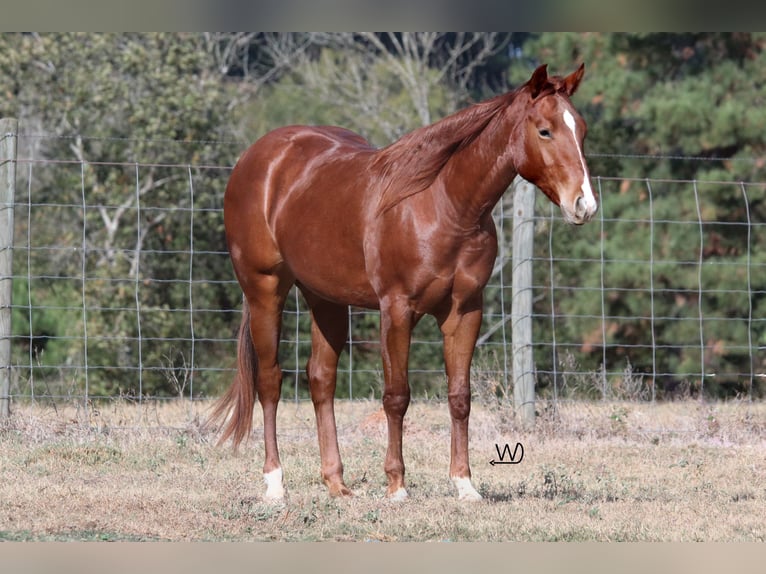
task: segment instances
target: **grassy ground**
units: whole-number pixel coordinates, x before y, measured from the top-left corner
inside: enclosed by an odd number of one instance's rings
[[[283,505],[262,502],[262,451],[257,418],[255,438],[238,453],[214,446],[215,437],[200,428],[209,404],[147,402],[141,406],[115,402],[85,412],[75,407],[18,405],[9,421],[0,426],[0,540],[175,540],[526,541],[766,541],[766,403],[707,404],[690,401],[663,404],[629,403],[572,403],[554,411],[541,403],[537,427],[527,432],[516,427],[506,407],[475,404],[471,424],[471,455],[475,485],[486,499],[478,503],[457,502],[448,477],[449,421],[446,405],[433,402],[411,404],[405,427],[405,457],[410,499],[398,504],[384,499],[385,421],[378,402],[338,402],[339,437],[349,486],[356,492],[352,499],[330,499],[321,483],[312,406],[305,403],[282,403],[279,415],[280,445],[289,497]],[[512,448],[521,441],[525,453],[521,464],[489,465],[506,443]]]

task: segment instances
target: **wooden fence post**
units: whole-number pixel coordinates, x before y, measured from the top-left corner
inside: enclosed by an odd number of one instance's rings
[[[8,418],[10,414],[11,336],[11,327],[12,269],[14,226],[14,201],[16,166],[16,143],[18,123],[17,119],[0,119],[0,419]]]
[[[514,190],[513,201],[512,274],[512,364],[515,414],[524,427],[531,427],[535,420],[535,374],[532,341],[532,306],[533,300],[532,283],[535,186],[518,176],[513,185]]]

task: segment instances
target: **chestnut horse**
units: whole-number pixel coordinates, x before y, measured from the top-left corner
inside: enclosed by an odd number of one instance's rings
[[[387,496],[398,500],[406,497],[402,451],[402,422],[409,405],[408,356],[412,330],[424,313],[434,315],[442,332],[451,424],[451,459],[449,473],[460,499],[474,500],[482,498],[472,485],[468,456],[468,424],[471,398],[469,370],[482,318],[483,290],[491,274],[497,251],[497,238],[491,211],[517,174],[532,182],[559,206],[566,222],[579,225],[590,220],[599,208],[582,151],[587,126],[570,101],[585,71],[582,65],[568,77],[550,76],[541,65],[520,88],[477,104],[410,133],[385,148],[377,149],[357,134],[339,127],[290,126],[277,129],[260,138],[241,156],[230,177],[224,196],[224,222],[229,253],[245,300],[238,345],[238,371],[232,385],[214,409],[211,420],[223,422],[221,443],[231,437],[236,446],[251,433],[254,403],[257,396],[263,411],[265,500],[280,500],[285,494],[276,433],[276,413],[282,384],[278,353],[283,305],[291,287],[297,284],[310,309],[312,346],[307,372],[317,425],[322,477],[332,497],[352,494],[344,482],[333,406],[338,358],[347,340],[348,306],[379,309],[384,383],[383,404],[388,426],[388,444],[384,467],[388,482]]]

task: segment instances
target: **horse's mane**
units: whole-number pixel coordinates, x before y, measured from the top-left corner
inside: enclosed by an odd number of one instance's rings
[[[500,95],[457,112],[435,123],[415,130],[405,135],[395,142],[377,152],[372,167],[380,174],[378,213],[382,214],[408,197],[421,192],[430,186],[453,154],[467,146],[477,138],[496,115],[507,107],[515,97],[519,90]]]

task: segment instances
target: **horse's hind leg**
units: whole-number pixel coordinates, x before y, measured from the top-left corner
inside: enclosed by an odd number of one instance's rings
[[[250,331],[258,363],[257,394],[263,413],[265,456],[263,471],[267,489],[264,498],[268,500],[281,500],[284,496],[285,492],[276,434],[276,414],[281,391],[282,374],[278,359],[278,348],[281,326],[281,315],[287,293],[292,283],[274,275],[258,275],[247,282],[247,290],[245,294],[250,310]]]
[[[348,307],[328,302],[317,298],[308,293],[304,293],[312,313],[312,348],[307,367],[311,396],[316,416],[321,463],[321,474],[331,496],[350,496],[352,493],[343,481],[343,467],[339,451],[334,410],[334,400],[339,356],[346,342],[348,330]]]

